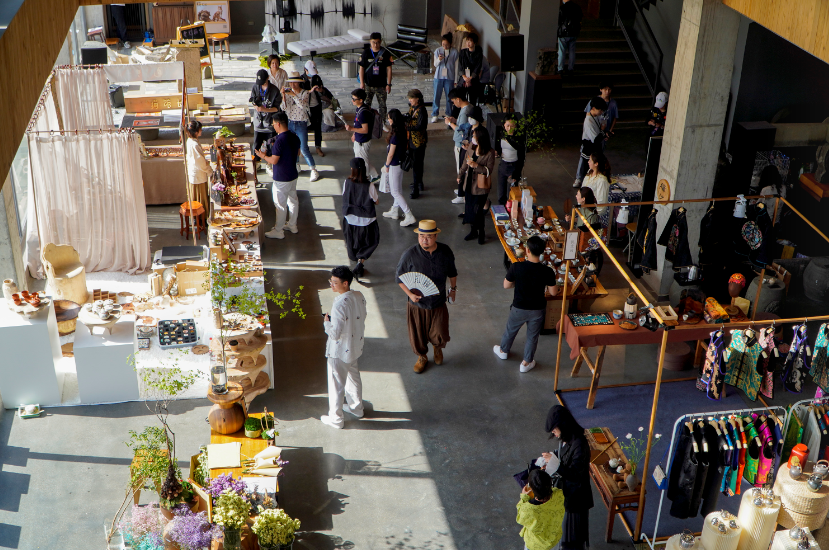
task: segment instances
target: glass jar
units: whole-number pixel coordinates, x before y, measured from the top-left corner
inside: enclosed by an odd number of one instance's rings
[[[224,550],[241,550],[241,530],[238,528],[234,528],[224,527],[223,542]]]

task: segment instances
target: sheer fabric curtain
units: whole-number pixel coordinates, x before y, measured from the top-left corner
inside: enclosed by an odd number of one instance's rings
[[[64,130],[108,129],[113,127],[114,123],[110,105],[108,84],[105,72],[102,68],[96,68],[86,69],[78,67],[63,67],[55,70],[55,82],[57,90],[57,98],[60,108]]]
[[[74,135],[29,134],[30,161],[36,204],[36,220],[42,246],[51,243],[72,245],[77,251],[88,272],[100,271],[141,272],[150,266],[150,248],[137,136],[132,132],[85,132]],[[28,261],[31,274],[43,278],[41,259],[29,254]]]

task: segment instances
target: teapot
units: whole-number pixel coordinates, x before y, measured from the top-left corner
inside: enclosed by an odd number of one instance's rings
[[[680,547],[686,550],[693,548],[696,544],[696,540],[693,534],[689,529],[685,529],[679,538]]]
[[[813,470],[813,474],[819,476],[822,480],[826,478],[829,473],[829,461],[825,460],[820,460],[815,463]]]
[[[800,460],[796,456],[792,456],[790,461],[789,474],[792,479],[796,480],[800,478],[802,474],[802,468],[800,464]]]
[[[805,535],[804,529],[796,525],[790,529],[788,533],[790,538],[793,540],[801,540]]]
[[[823,485],[823,479],[817,474],[813,474],[807,479],[806,484],[807,489],[812,492],[818,492]]]

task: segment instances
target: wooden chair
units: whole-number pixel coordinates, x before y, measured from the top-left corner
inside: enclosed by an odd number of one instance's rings
[[[180,234],[185,236],[185,239],[189,239],[189,234],[191,229],[190,224],[191,209],[195,225],[192,230],[197,233],[197,238],[200,238],[202,232],[206,231],[205,222],[205,210],[201,203],[195,201],[190,202],[186,202],[180,205],[180,223],[181,225]]]
[[[85,267],[81,262],[77,251],[70,245],[57,245],[49,242],[42,251],[42,260],[49,284],[52,289],[54,299],[69,300],[81,305],[86,303],[88,299],[88,294],[85,275]]]
[[[105,42],[103,34],[103,28],[98,27],[93,29],[89,29],[87,35],[87,41],[96,41]]]
[[[230,61],[231,57],[230,58],[229,42],[229,34],[213,34],[208,36],[208,39],[210,42],[212,50],[212,56],[215,57],[215,47],[218,42],[220,48],[220,52],[221,58],[222,60],[226,49]]]

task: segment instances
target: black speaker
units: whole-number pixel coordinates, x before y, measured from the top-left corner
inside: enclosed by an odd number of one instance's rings
[[[515,72],[524,70],[525,57],[524,54],[524,35],[516,33],[505,33],[501,35],[501,72]]]
[[[81,48],[81,63],[85,65],[108,64],[108,59],[107,55],[108,49],[106,45],[95,41],[86,41]]]

